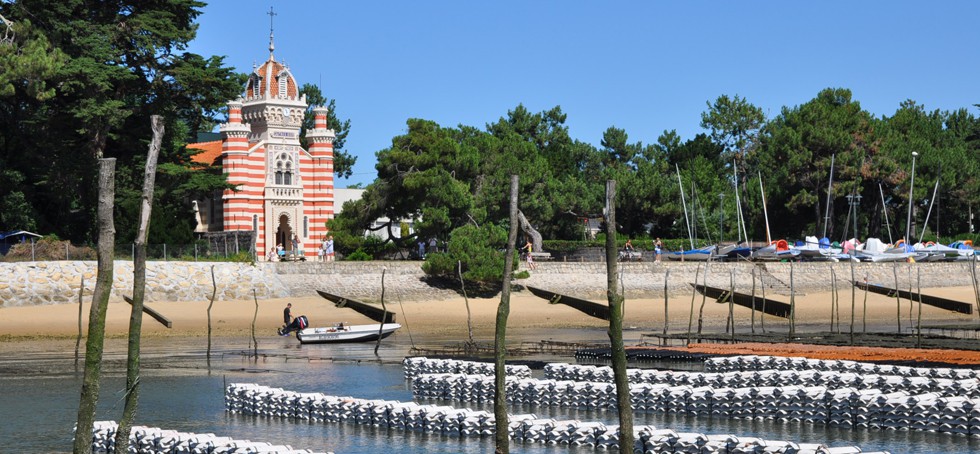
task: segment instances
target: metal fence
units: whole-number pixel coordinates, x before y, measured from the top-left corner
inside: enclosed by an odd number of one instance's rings
[[[226,244],[202,241],[194,244],[150,244],[146,246],[148,260],[171,261],[253,261],[257,260],[254,248],[250,246],[244,246],[236,242],[231,242]],[[8,262],[26,261],[97,260],[96,246],[82,245],[74,245],[67,241],[58,242],[43,242],[21,243],[9,249],[5,255],[0,255],[0,260]],[[135,260],[136,244],[129,243],[114,245],[114,260]]]

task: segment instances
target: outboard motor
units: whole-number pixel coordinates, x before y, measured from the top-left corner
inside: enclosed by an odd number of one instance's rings
[[[307,317],[305,315],[301,315],[293,319],[293,320],[289,325],[284,328],[278,328],[278,335],[285,336],[294,331],[298,332],[308,327],[309,325]]]

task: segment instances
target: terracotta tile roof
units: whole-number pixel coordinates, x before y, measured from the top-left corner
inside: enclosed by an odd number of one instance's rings
[[[195,162],[208,165],[213,165],[219,160],[222,150],[222,140],[214,141],[188,144],[187,149],[202,150],[200,153],[193,155],[191,159]]]
[[[270,59],[254,70],[246,85],[246,97],[258,97],[266,94],[266,82],[268,78],[269,90],[269,94],[274,97],[278,97],[279,89],[279,76],[284,73],[289,80],[286,90],[286,96],[289,98],[294,98],[298,96],[298,88],[297,83],[288,68],[279,62]],[[257,93],[254,89],[254,85],[257,83],[261,84]]]

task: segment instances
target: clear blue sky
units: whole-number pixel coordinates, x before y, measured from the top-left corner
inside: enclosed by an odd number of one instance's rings
[[[482,128],[521,103],[534,112],[562,106],[572,138],[597,145],[609,125],[625,129],[631,142],[653,143],[664,130],[676,129],[684,141],[701,132],[700,117],[708,102],[723,94],[738,95],[763,108],[769,119],[779,114],[781,107],[803,104],[825,87],[848,87],[862,107],[877,116],[892,115],[903,100],[913,99],[930,110],[968,108],[976,115],[980,97],[980,2],[838,1],[805,2],[769,1],[642,1],[630,2],[544,1],[443,1],[393,2],[221,0],[211,2],[198,19],[200,30],[189,51],[207,55],[225,55],[227,64],[245,72],[268,58],[269,7],[275,7],[275,58],[288,64],[299,83],[318,83],[327,97],[336,99],[339,116],[351,119],[352,128],[345,148],[358,157],[354,176],[337,184],[370,183],[375,177],[375,153],[389,146],[393,137],[405,132],[407,118],[427,118],[444,126],[469,125]]]

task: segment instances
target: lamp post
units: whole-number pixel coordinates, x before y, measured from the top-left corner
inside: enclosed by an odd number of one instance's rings
[[[912,165],[910,186],[909,197],[909,202],[905,237],[906,247],[909,245],[910,239],[910,229],[912,216],[911,211],[912,211],[913,199],[914,178],[915,174],[915,160],[919,153],[912,151]]]

